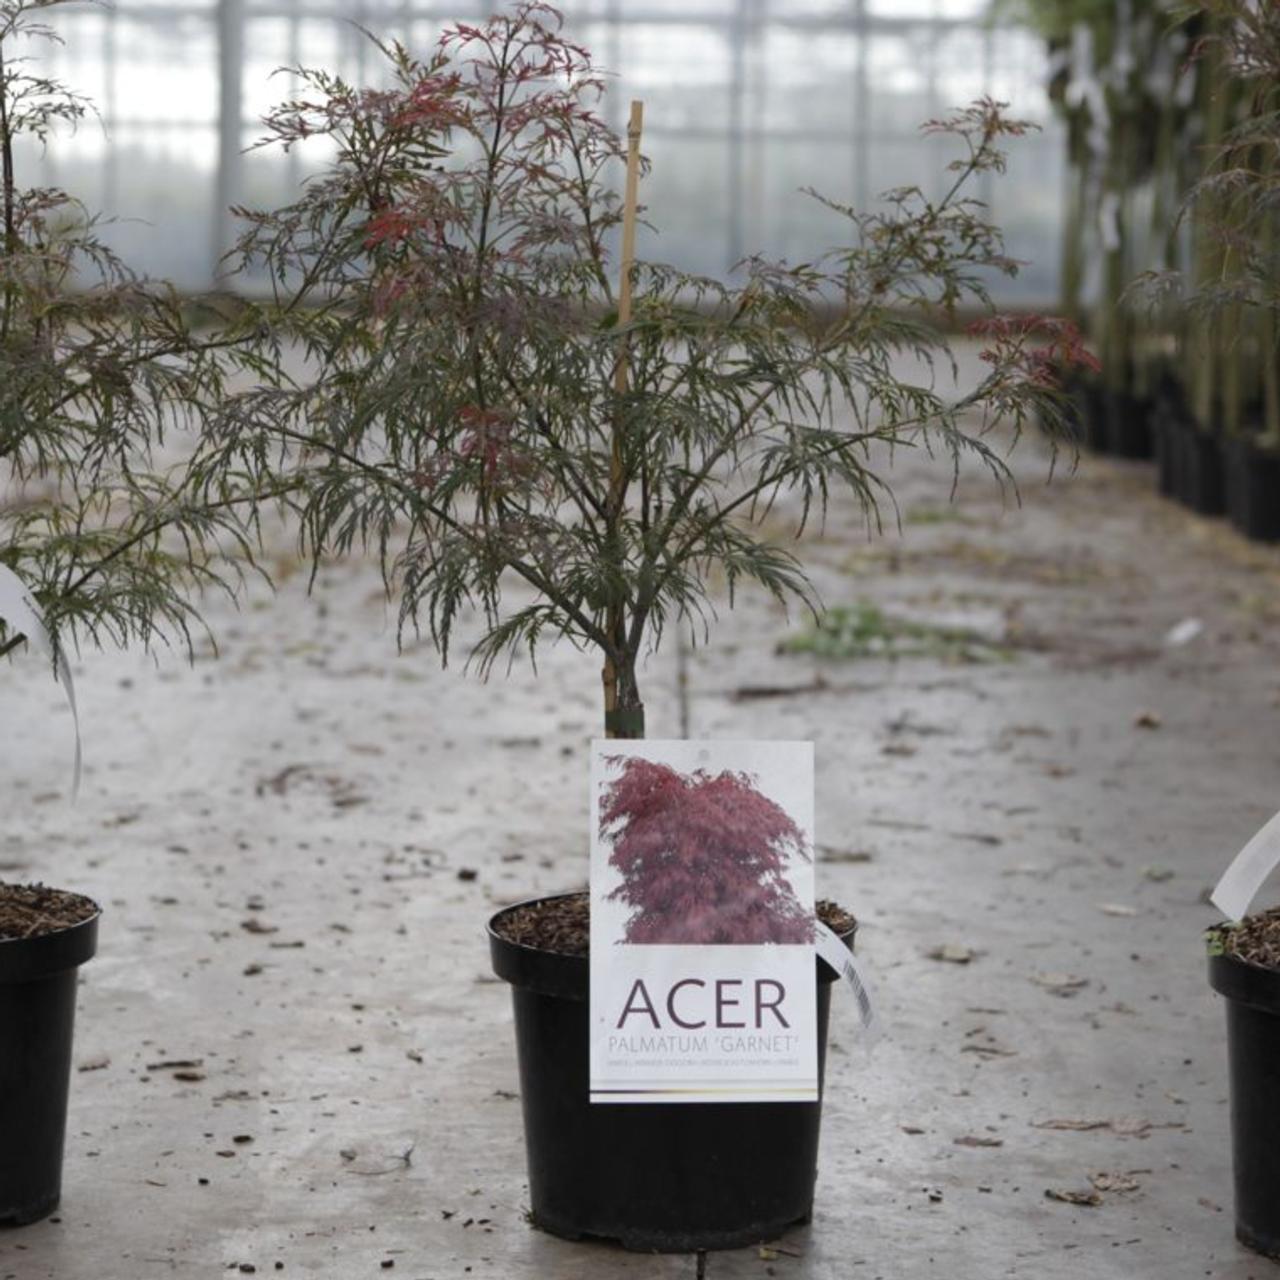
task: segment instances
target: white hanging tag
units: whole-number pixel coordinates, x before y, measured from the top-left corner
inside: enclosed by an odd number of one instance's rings
[[[848,983],[854,995],[863,1032],[864,1041],[869,1047],[877,1041],[882,1033],[879,1019],[876,1013],[873,996],[864,971],[852,953],[836,933],[822,922],[818,922],[816,942],[819,955]]]
[[[12,631],[24,635],[28,642],[52,660],[56,676],[61,683],[73,715],[75,742],[72,793],[73,800],[77,797],[81,778],[82,754],[80,730],[74,685],[69,665],[56,648],[44,622],[41,614],[25,583],[6,566],[0,564],[0,615],[9,625]]]
[[[1241,920],[1248,912],[1251,903],[1264,881],[1280,862],[1280,812],[1256,833],[1231,863],[1220,879],[1211,896],[1211,900],[1229,920]]]

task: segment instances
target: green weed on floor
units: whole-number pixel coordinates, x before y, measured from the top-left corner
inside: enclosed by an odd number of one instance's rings
[[[781,642],[777,651],[784,653],[807,653],[826,658],[843,659],[930,657],[949,664],[1005,662],[1014,660],[1015,651],[966,629],[938,626],[891,616],[872,603],[863,601],[850,606],[836,606],[828,610],[818,622]]]

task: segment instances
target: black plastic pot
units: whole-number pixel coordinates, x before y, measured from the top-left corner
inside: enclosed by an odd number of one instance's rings
[[[1160,404],[1153,411],[1151,422],[1153,445],[1157,467],[1159,493],[1167,497],[1176,498],[1179,494],[1182,484],[1181,471],[1183,446],[1182,435],[1187,428],[1182,417],[1168,404]]]
[[[1209,977],[1212,987],[1226,998],[1235,1197],[1236,1236],[1247,1247],[1267,1256],[1280,1259],[1280,972],[1255,965],[1228,954],[1210,954]]]
[[[1078,437],[1085,447],[1096,453],[1106,453],[1109,445],[1108,421],[1109,415],[1107,396],[1102,388],[1091,381],[1078,383],[1073,395],[1080,427]]]
[[[97,915],[72,928],[30,939],[0,941],[0,1225],[20,1225],[37,1221],[52,1212],[60,1200],[66,1117],[70,1075],[78,966],[90,959],[96,950],[98,921]]]
[[[1138,460],[1150,459],[1153,454],[1152,434],[1149,421],[1151,407],[1149,401],[1124,391],[1107,392],[1104,400],[1105,416],[1106,452],[1116,457]]]
[[[1227,513],[1233,525],[1251,539],[1266,542],[1280,541],[1280,453],[1259,446],[1247,437],[1230,440],[1227,449],[1227,473],[1226,496]]]
[[[678,1252],[741,1247],[774,1238],[787,1228],[812,1217],[821,1103],[593,1104],[589,1101],[589,960],[541,951],[507,941],[494,929],[509,907],[489,921],[490,954],[496,974],[512,984],[533,1221],[543,1229],[565,1238],[606,1237],[632,1250]],[[823,1078],[831,986],[837,973],[819,959],[817,963],[819,1080]]]
[[[1217,433],[1203,430],[1192,423],[1187,423],[1180,435],[1179,498],[1188,507],[1199,514],[1210,516],[1224,515],[1227,510],[1226,466],[1224,460],[1223,442]]]

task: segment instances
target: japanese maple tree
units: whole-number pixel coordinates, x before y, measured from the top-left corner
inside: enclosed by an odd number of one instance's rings
[[[307,547],[316,558],[364,545],[379,553],[387,589],[399,595],[401,628],[425,625],[446,661],[457,622],[475,607],[484,625],[472,653],[482,670],[553,635],[603,658],[607,731],[614,736],[644,736],[639,663],[671,624],[702,640],[717,609],[708,585],[755,583],[780,600],[819,605],[798,555],[763,526],[770,512],[784,514],[796,536],[835,497],[859,505],[873,528],[890,493],[874,462],[879,444],[974,456],[1003,479],[1007,466],[987,433],[1000,418],[1017,430],[1034,407],[1058,415],[1032,329],[1003,331],[979,385],[951,399],[931,376],[903,377],[903,355],[950,364],[945,339],[931,321],[961,305],[989,308],[987,281],[1016,269],[970,188],[981,174],[1004,169],[1002,141],[1025,130],[989,100],[924,126],[958,143],[945,193],[935,200],[914,186],[889,192],[871,213],[823,200],[848,243],[809,263],[746,259],[731,285],[649,261],[631,268],[635,310],[619,324],[618,271],[609,251],[623,212],[612,187],[627,147],[596,113],[605,85],[588,52],[565,37],[555,9],[524,2],[485,23],[451,25],[424,57],[395,42],[378,43],[387,75],[383,88],[359,87],[326,70],[294,68],[302,90],[267,117],[265,146],[317,148],[326,163],[287,208],[246,211],[241,263],[273,282],[273,300],[240,312],[233,333],[254,343],[270,378],[229,402],[211,442],[227,473],[294,492]],[[306,353],[307,375],[291,381],[271,357],[288,346]],[[1075,348],[1055,330],[1056,352]]]
[[[223,341],[204,339],[192,329],[188,304],[168,285],[141,277],[116,255],[104,238],[102,220],[66,190],[33,183],[25,169],[38,152],[93,117],[93,106],[74,90],[43,73],[39,54],[58,38],[48,20],[67,0],[0,0],[0,562],[30,589],[57,641],[124,642],[173,636],[190,647],[200,591],[211,588],[237,591],[244,564],[253,559],[253,508],[275,491],[239,485],[240,476],[205,464],[190,424],[224,397]],[[0,658],[18,650],[28,639],[13,622],[0,617]]]
[[[618,776],[608,783],[600,800],[600,837],[613,845],[608,863],[620,873],[624,882],[608,896],[633,909],[625,927],[624,941],[639,944],[743,944],[812,942],[814,931],[812,914],[804,909],[787,879],[787,865],[796,858],[810,859],[805,835],[783,808],[760,791],[752,774],[732,771],[683,773],[667,765],[637,757],[611,756],[607,762],[619,768]]]

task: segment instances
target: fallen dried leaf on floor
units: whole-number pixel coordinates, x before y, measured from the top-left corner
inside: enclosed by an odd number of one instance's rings
[[[954,1145],[976,1148],[997,1148],[1003,1146],[1003,1140],[998,1138],[979,1135],[963,1135],[952,1140]]]
[[[1180,1122],[1170,1122],[1156,1123],[1137,1117],[1121,1117],[1113,1121],[1111,1127],[1117,1135],[1142,1137],[1154,1129],[1182,1129],[1186,1126]]]
[[[1180,1122],[1167,1122],[1157,1123],[1138,1117],[1121,1117],[1112,1119],[1053,1119],[1031,1123],[1031,1127],[1040,1129],[1076,1131],[1108,1130],[1120,1136],[1144,1137],[1154,1129],[1182,1129],[1186,1126]]]
[[[1031,1127],[1050,1130],[1083,1131],[1111,1128],[1111,1121],[1104,1119],[1095,1120],[1077,1119],[1052,1119],[1047,1121],[1037,1122],[1032,1122]]]
[[[782,698],[825,691],[828,687],[827,681],[819,677],[805,684],[782,685],[742,686],[732,691],[729,696],[732,701],[743,701],[776,698]]]
[[[967,946],[947,943],[936,946],[925,953],[928,959],[955,964],[966,965],[979,955],[979,952]]]
[[[1030,981],[1055,995],[1066,997],[1072,996],[1089,985],[1088,979],[1065,973],[1048,972],[1031,974]]]
[[[1160,715],[1152,711],[1141,711],[1135,717],[1133,723],[1136,728],[1152,730],[1161,728],[1163,723]]]
[[[1136,1178],[1128,1174],[1119,1172],[1098,1171],[1089,1175],[1089,1180],[1096,1191],[1103,1192],[1125,1193],[1139,1190],[1141,1185]]]
[[[1144,878],[1152,882],[1161,883],[1167,881],[1173,877],[1174,873],[1172,869],[1156,866],[1145,866],[1142,871]]]
[[[1096,908],[1102,913],[1109,916],[1129,918],[1136,917],[1139,913],[1137,908],[1123,904],[1113,903],[1099,903]]]
[[[1096,1190],[1085,1191],[1081,1190],[1059,1189],[1050,1188],[1045,1191],[1045,1197],[1052,1200],[1087,1207],[1096,1207],[1102,1205],[1102,1198]]]
[[[379,1177],[403,1171],[412,1167],[412,1156],[417,1143],[411,1143],[404,1151],[383,1157],[393,1163],[379,1167],[356,1167],[355,1162],[358,1158],[358,1153],[353,1149],[340,1150],[339,1155],[348,1167],[347,1172],[356,1175],[368,1177]]]
[[[987,1057],[1009,1057],[1018,1056],[1017,1051],[1000,1047],[995,1045],[974,1045],[965,1045],[960,1052],[972,1053]]]
[[[803,1256],[800,1252],[785,1247],[781,1244],[776,1243],[769,1245],[759,1245],[759,1259],[766,1261],[775,1261],[781,1257],[799,1258]]]
[[[818,850],[821,861],[828,864],[844,864],[867,863],[873,861],[874,855],[872,851],[863,849],[855,850],[839,849],[829,845],[819,845]]]
[[[82,1059],[77,1065],[78,1072],[90,1072],[104,1069],[110,1065],[111,1059],[109,1054],[104,1053]]]

